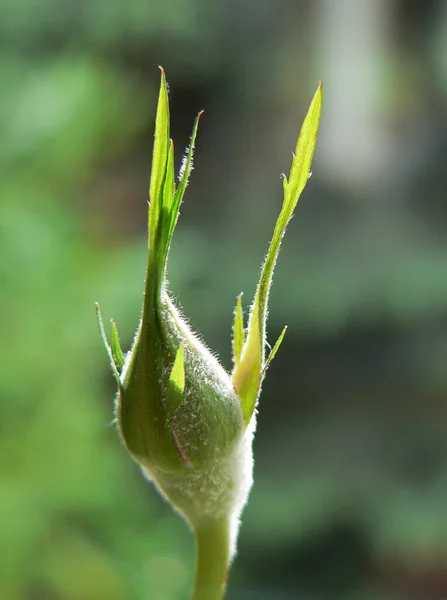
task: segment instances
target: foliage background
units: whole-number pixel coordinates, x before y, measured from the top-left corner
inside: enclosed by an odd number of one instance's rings
[[[140,310],[146,251],[146,206],[159,63],[164,65],[170,82],[174,137],[179,161],[196,112],[206,108],[197,143],[196,164],[172,251],[169,278],[192,324],[230,367],[231,311],[241,289],[248,304],[281,200],[280,172],[288,170],[299,127],[319,79],[325,82],[325,107],[313,177],[286,236],[271,298],[269,337],[273,341],[287,322],[287,337],[268,376],[262,398],[256,442],[255,486],[243,518],[238,557],[231,576],[228,600],[433,600],[447,598],[447,245],[446,163],[447,153],[447,9],[442,1],[362,0],[245,0],[209,3],[204,0],[79,0],[8,0],[0,4],[0,296],[1,320],[0,589],[6,600],[184,600],[191,585],[194,558],[192,536],[130,462],[111,425],[114,386],[96,329],[93,302],[99,300],[106,315],[116,317],[125,346],[130,345]]]

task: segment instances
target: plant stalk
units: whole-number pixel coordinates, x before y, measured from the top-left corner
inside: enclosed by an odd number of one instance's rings
[[[223,519],[212,521],[195,528],[196,545],[197,553],[197,562],[194,589],[191,600],[223,600],[225,592],[230,561],[229,530],[229,523],[227,518]]]

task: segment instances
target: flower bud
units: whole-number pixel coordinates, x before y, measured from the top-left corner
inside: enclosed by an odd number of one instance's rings
[[[192,332],[167,292],[166,267],[170,244],[191,170],[194,146],[200,113],[196,119],[177,185],[174,176],[174,150],[169,135],[169,113],[166,81],[163,70],[158,105],[150,186],[148,263],[142,316],[132,348],[125,358],[120,347],[117,329],[113,321],[111,347],[107,342],[100,312],[97,305],[99,327],[117,383],[116,420],[125,446],[144,471],[173,506],[197,529],[210,521],[226,519],[230,525],[234,547],[238,520],[252,483],[252,440],[255,423],[255,409],[265,372],[284,335],[285,329],[266,360],[264,352],[268,294],[281,240],[309,174],[321,110],[321,87],[317,91],[301,132],[288,181],[284,178],[284,203],[263,268],[246,330],[244,330],[241,295],[237,301],[233,330],[233,374],[227,373],[216,358]]]

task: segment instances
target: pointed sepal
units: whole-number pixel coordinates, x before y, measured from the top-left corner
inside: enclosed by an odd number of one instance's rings
[[[184,399],[185,377],[184,352],[184,343],[182,342],[178,348],[172,369],[170,374],[166,396],[166,409],[168,417],[170,417],[180,405]]]
[[[170,144],[169,137],[169,111],[167,85],[164,71],[161,67],[161,81],[157,108],[151,173],[150,184],[149,233],[149,246],[152,252],[156,252],[157,231],[159,226],[161,209],[163,201],[163,189]]]
[[[264,376],[269,366],[276,354],[282,342],[284,337],[287,330],[287,326],[285,326],[279,336],[273,347],[270,352],[265,363],[265,364],[262,375]]]
[[[242,299],[243,292],[237,297],[237,301],[234,314],[233,333],[233,341],[232,345],[233,355],[233,361],[236,366],[239,363],[241,354],[245,339],[245,333],[243,320]]]
[[[166,165],[166,169],[163,190],[163,194],[156,246],[157,258],[157,268],[160,275],[159,283],[163,282],[172,233],[177,219],[177,215],[173,216],[173,209],[175,193],[174,156],[174,143],[170,140],[168,159]]]
[[[283,183],[284,193],[284,199],[281,211],[276,223],[273,235],[262,270],[249,318],[246,338],[239,361],[235,366],[233,372],[233,384],[241,400],[246,425],[249,423],[257,402],[266,366],[265,353],[267,309],[269,292],[281,242],[287,226],[293,214],[294,209],[310,175],[310,170],[318,132],[322,105],[322,87],[321,82],[312,101],[299,136],[288,180],[285,176]]]
[[[120,345],[118,330],[115,322],[112,318],[111,322],[112,332],[111,345],[111,349],[114,361],[117,368],[120,373],[123,368],[125,362],[125,358]]]
[[[311,175],[311,165],[315,149],[321,114],[322,104],[322,82],[320,82],[302,126],[298,139],[295,152],[293,158],[288,181],[285,178],[285,184],[287,200],[287,208],[285,216],[288,222],[291,217],[297,202],[307,182]]]
[[[111,368],[119,388],[122,386],[119,373],[114,358],[111,346],[109,344],[105,331],[101,312],[99,303],[96,302],[95,304],[97,320],[99,329],[100,335],[110,363]]]
[[[187,150],[181,170],[178,189],[175,185],[174,164],[174,146],[170,136],[168,90],[164,72],[161,68],[161,80],[156,120],[152,167],[150,185],[150,205],[148,222],[149,238],[149,259],[148,270],[152,272],[146,277],[150,285],[148,300],[159,299],[166,273],[166,265],[171,241],[178,218],[180,207],[192,168],[194,146],[200,117],[203,111],[199,113],[195,120],[189,146]]]
[[[175,193],[175,204],[177,209],[177,213],[183,198],[184,193],[186,189],[193,166],[193,157],[195,146],[195,142],[200,118],[204,111],[200,111],[195,119],[189,145],[186,151],[179,174],[179,182],[178,187]]]

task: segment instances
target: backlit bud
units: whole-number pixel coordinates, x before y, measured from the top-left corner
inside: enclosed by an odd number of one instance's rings
[[[252,483],[252,439],[255,422],[255,409],[264,375],[283,338],[284,330],[267,358],[265,357],[267,304],[273,271],[284,232],[309,175],[321,111],[321,85],[316,93],[301,131],[288,180],[284,177],[284,202],[262,271],[246,330],[244,328],[241,295],[237,301],[233,330],[233,374],[227,373],[216,358],[192,332],[169,296],[166,279],[166,267],[170,244],[191,169],[194,146],[200,113],[196,120],[177,186],[174,175],[174,148],[169,136],[169,112],[166,82],[163,70],[157,112],[150,188],[149,223],[149,249],[142,317],[131,349],[125,357],[121,350],[116,326],[113,322],[111,345],[107,342],[98,305],[97,310],[100,329],[118,386],[116,405],[116,419],[124,444],[146,474],[175,508],[199,531],[212,521],[227,521],[234,550],[238,520]]]

